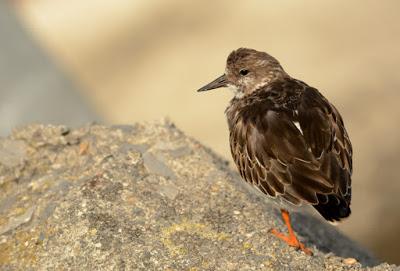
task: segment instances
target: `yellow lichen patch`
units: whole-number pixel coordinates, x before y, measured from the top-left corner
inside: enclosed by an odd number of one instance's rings
[[[245,252],[251,252],[252,254],[261,256],[264,254],[260,252],[249,242],[243,242],[242,247],[242,251]]]
[[[0,227],[1,227],[6,224],[8,223],[8,217],[7,219],[4,215],[3,217],[0,217]]]
[[[37,261],[37,253],[41,248],[42,242],[37,242],[38,238],[38,231],[19,231],[21,232],[16,232],[13,238],[2,244],[0,244],[0,265],[9,264],[17,260],[19,266],[31,267],[35,265]]]
[[[6,242],[1,244],[0,245],[0,266],[8,264],[10,261],[11,254],[12,248],[9,243],[10,242]]]
[[[195,234],[199,236],[210,240],[217,241],[225,240],[229,238],[228,234],[215,232],[206,225],[199,223],[195,223],[184,219],[181,223],[174,224],[167,228],[162,231],[162,235],[161,239],[165,247],[169,250],[172,255],[179,255],[186,254],[187,252],[183,245],[178,245],[174,243],[171,239],[172,235],[178,232],[185,232],[189,234]]]
[[[92,236],[95,236],[97,232],[97,229],[95,228],[93,228],[89,230],[89,234]]]
[[[242,246],[244,250],[248,250],[252,248],[253,247],[251,243],[247,242],[244,242]]]
[[[14,209],[11,214],[13,216],[19,216],[24,214],[27,210],[27,208],[22,207],[18,207]]]

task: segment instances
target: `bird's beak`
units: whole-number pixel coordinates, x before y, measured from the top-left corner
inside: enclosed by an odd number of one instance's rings
[[[224,74],[208,84],[197,90],[197,92],[207,91],[210,90],[223,87],[227,87],[227,82],[225,74]]]

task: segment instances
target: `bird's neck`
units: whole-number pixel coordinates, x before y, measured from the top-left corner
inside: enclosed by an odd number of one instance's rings
[[[268,74],[263,76],[257,83],[245,90],[244,91],[245,94],[251,94],[261,89],[266,89],[269,85],[273,85],[276,82],[290,80],[291,78],[285,71],[281,70],[277,71],[278,70],[273,70],[268,72]]]

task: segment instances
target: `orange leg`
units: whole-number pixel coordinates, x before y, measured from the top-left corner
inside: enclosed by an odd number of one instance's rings
[[[302,250],[302,251],[308,255],[312,255],[312,251],[305,247],[305,245],[300,242],[299,241],[296,236],[291,226],[289,213],[287,210],[281,209],[281,211],[282,217],[287,227],[288,231],[288,235],[283,234],[275,229],[271,229],[270,232],[271,233],[285,242],[290,246],[292,246]]]

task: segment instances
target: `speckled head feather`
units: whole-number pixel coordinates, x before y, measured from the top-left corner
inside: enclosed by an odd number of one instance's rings
[[[233,90],[236,98],[240,98],[251,93],[256,90],[278,79],[288,78],[289,77],[275,58],[264,52],[260,52],[253,49],[244,48],[240,48],[232,52],[231,52],[227,59],[226,65],[225,74],[198,90],[203,91],[221,87],[228,87]]]

